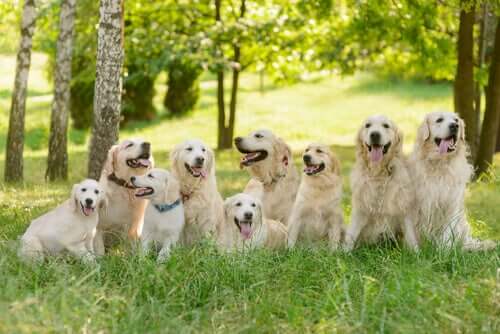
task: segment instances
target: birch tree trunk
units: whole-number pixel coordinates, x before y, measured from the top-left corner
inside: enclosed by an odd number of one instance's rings
[[[497,24],[495,39],[495,44],[491,62],[487,89],[486,94],[486,106],[481,134],[480,143],[477,159],[477,174],[479,175],[487,171],[492,162],[495,151],[498,133],[498,128],[500,120],[500,20]]]
[[[76,0],[63,0],[61,4],[60,19],[59,25],[60,29],[57,42],[55,76],[55,81],[54,98],[52,106],[49,147],[46,177],[51,181],[59,179],[67,180],[68,170],[67,135],[70,98],[71,67],[73,34],[75,16]]]
[[[4,176],[6,181],[10,182],[21,181],[23,178],[23,160],[24,138],[25,107],[27,91],[27,84],[31,60],[32,38],[34,33],[36,20],[36,13],[35,0],[25,0],[23,10],[21,28],[21,39],[16,62],[16,72],[9,119],[9,126],[7,140],[5,169]]]
[[[477,122],[478,118],[475,114],[474,103],[475,94],[474,93],[474,78],[473,74],[474,62],[473,50],[474,46],[473,34],[475,18],[474,7],[468,11],[461,9],[460,18],[459,31],[457,45],[458,55],[457,70],[454,85],[454,96],[455,112],[463,118],[466,124],[466,139],[470,147],[473,159],[475,159],[478,143],[478,126]]]
[[[123,45],[123,0],[100,0],[100,18],[98,32],[98,43],[96,67],[96,75],[94,99],[94,116],[88,164],[88,174],[90,178],[98,179],[105,161],[107,153],[110,148],[118,139],[121,106],[122,86],[122,79],[121,74],[124,56]]]

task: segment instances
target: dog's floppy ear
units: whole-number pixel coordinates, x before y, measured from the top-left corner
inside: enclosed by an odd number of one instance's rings
[[[463,141],[465,142],[465,126],[466,126],[464,121],[462,120],[464,119],[459,118],[459,138]]]
[[[332,172],[336,174],[340,174],[341,170],[341,166],[340,161],[336,155],[331,151],[329,151],[330,163],[331,168]]]
[[[256,203],[257,218],[259,223],[262,223],[264,218],[263,216],[262,209],[262,204],[260,200],[256,198],[254,198]]]
[[[179,144],[174,147],[174,148],[170,153],[169,157],[171,165],[171,169],[178,175],[179,175],[180,171],[178,166],[179,156],[182,149],[182,144]]]
[[[417,137],[416,139],[417,143],[423,144],[423,143],[429,139],[430,135],[429,117],[427,115],[424,119],[417,132]]]
[[[76,213],[78,210],[78,204],[77,193],[78,190],[80,185],[78,184],[74,184],[72,188],[72,190],[70,200],[70,206],[72,210]]]
[[[119,151],[121,146],[118,143],[117,145],[113,145],[109,150],[107,156],[107,158],[103,167],[102,173],[104,173],[108,175],[112,174],[115,170],[118,151]]]
[[[206,163],[207,169],[209,175],[215,175],[215,158],[214,151],[210,148],[207,147],[207,159]]]
[[[396,153],[400,153],[402,152],[404,136],[401,130],[395,125],[393,125],[395,136],[395,143]]]
[[[358,130],[357,134],[356,135],[356,150],[355,150],[357,158],[360,159],[365,160],[367,159],[364,153],[365,147],[364,142],[362,136],[362,132],[364,128],[364,123]]]
[[[273,146],[275,152],[275,156],[277,160],[276,162],[278,167],[279,173],[280,174],[285,174],[289,164],[292,164],[292,152],[290,146],[289,146],[285,143],[283,139],[279,138],[275,138],[275,140]]]
[[[233,196],[231,197],[230,197],[225,200],[223,205],[224,213],[226,220],[229,216],[230,212],[231,211],[234,199],[234,196]]]
[[[170,173],[169,174],[165,181],[167,189],[166,194],[166,199],[165,199],[167,203],[172,203],[180,198],[180,185],[177,179]]]

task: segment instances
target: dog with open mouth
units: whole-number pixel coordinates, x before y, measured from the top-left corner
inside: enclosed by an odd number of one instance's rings
[[[313,244],[319,242],[326,241],[332,249],[337,249],[341,244],[344,232],[343,219],[343,214],[341,206],[342,190],[342,181],[340,167],[340,162],[327,145],[313,143],[305,149],[303,156],[304,166],[304,172],[294,204],[288,226],[288,247],[293,248],[297,242],[304,244]]]
[[[105,207],[106,203],[106,198],[103,190],[99,184],[94,180],[87,179],[73,186],[71,198],[54,209],[32,221],[27,230],[21,238],[20,257],[30,260],[41,260],[47,255],[55,255],[66,252],[81,259],[86,262],[95,262],[95,257],[93,244],[99,213],[99,208]]]
[[[235,145],[239,152],[243,154],[240,164],[241,167],[248,170],[252,178],[248,183],[244,191],[260,199],[263,204],[263,212],[265,217],[283,222],[286,226],[293,205],[299,184],[299,175],[293,163],[293,159],[291,149],[282,139],[277,137],[270,130],[258,130],[245,137],[239,137],[235,138]]]
[[[286,228],[281,222],[265,219],[262,215],[262,207],[260,201],[249,194],[241,193],[226,199],[224,203],[224,213],[225,219],[218,231],[217,242],[220,248],[224,250],[230,251],[259,248],[277,249],[286,247],[287,233]]]
[[[170,157],[172,174],[179,181],[181,197],[184,205],[185,219],[185,224],[180,241],[184,245],[192,245],[198,242],[205,237],[214,237],[218,226],[223,219],[223,201],[217,189],[215,170],[215,159],[213,151],[200,140],[196,139],[191,139],[177,145],[171,153]]]
[[[373,243],[383,238],[394,238],[402,234],[407,246],[413,249],[418,249],[418,242],[414,220],[410,212],[415,203],[415,192],[407,160],[402,154],[403,137],[400,131],[392,121],[383,115],[376,115],[370,117],[363,122],[357,136],[356,145],[356,160],[351,173],[352,206],[351,223],[347,229],[345,239],[345,248],[350,251],[358,243]]]
[[[127,235],[132,240],[137,240],[140,236],[143,226],[145,209],[147,204],[147,200],[134,197],[135,190],[129,181],[132,176],[138,176],[143,175],[149,171],[153,166],[154,162],[150,143],[141,139],[127,139],[116,145],[112,146],[108,152],[107,158],[104,165],[99,182],[105,191],[109,203],[107,209],[101,212],[95,240],[95,249],[98,254],[103,255],[106,249],[113,245],[117,239],[124,239]]]
[[[414,206],[417,228],[421,236],[429,239],[441,246],[450,247],[455,243],[460,244],[466,249],[485,249],[495,247],[495,243],[489,240],[481,241],[473,238],[467,221],[464,202],[466,187],[473,174],[473,167],[467,160],[469,153],[465,138],[465,122],[454,113],[448,112],[434,112],[427,115],[418,130],[416,141],[411,157],[412,176],[416,185],[417,205]]]
[[[145,214],[143,230],[140,238],[144,254],[149,253],[153,247],[158,251],[157,263],[163,263],[168,259],[171,250],[179,241],[184,225],[184,211],[180,191],[179,183],[172,174],[165,170],[155,168],[144,175],[131,177],[130,182],[136,189],[135,196],[142,199],[148,199],[149,201]]]

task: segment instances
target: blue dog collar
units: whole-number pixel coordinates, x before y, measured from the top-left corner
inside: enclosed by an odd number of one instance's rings
[[[154,204],[154,207],[161,213],[167,212],[175,208],[181,204],[181,200],[180,198],[175,201],[176,202],[164,204]]]

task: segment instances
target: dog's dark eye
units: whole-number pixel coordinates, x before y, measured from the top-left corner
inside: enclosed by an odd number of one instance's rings
[[[148,177],[153,179],[155,177],[151,174],[148,174]]]
[[[206,152],[206,148],[202,148],[202,152]]]
[[[97,196],[99,194],[99,190],[94,190],[94,192]]]
[[[130,143],[126,145],[126,148],[129,148],[133,146],[135,144],[132,143]]]
[[[371,127],[371,124],[370,123],[366,123],[365,126],[365,128],[367,128]]]
[[[82,192],[86,192],[87,189],[86,188],[82,188],[81,190]]]
[[[383,125],[384,128],[388,129],[390,127],[389,124],[385,123]]]
[[[189,147],[185,149],[190,152],[194,150],[193,149],[192,147]]]
[[[259,133],[257,133],[253,136],[256,138],[263,138],[263,135]]]
[[[459,123],[459,122],[458,118],[456,118],[453,120],[457,123]]]
[[[308,147],[305,151],[305,152],[309,152],[310,150]]]
[[[256,203],[252,203],[251,205],[252,207],[256,207]]]
[[[238,207],[239,207],[243,204],[241,202],[237,202],[236,205]]]
[[[440,123],[443,122],[444,119],[441,117],[437,119],[436,122],[436,123]]]
[[[320,149],[317,149],[316,152],[321,154],[322,153],[324,152]]]

